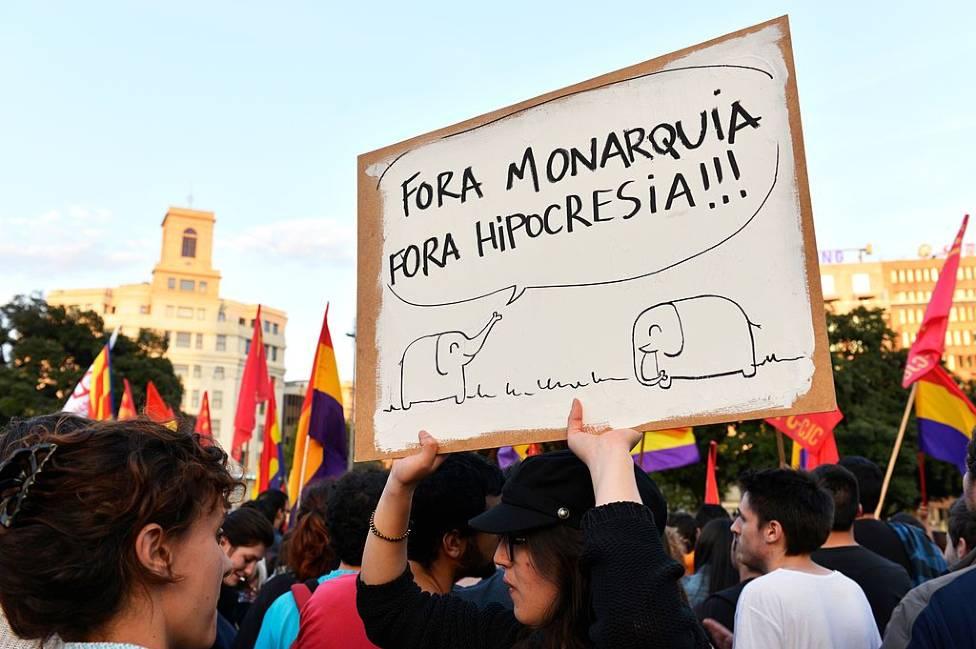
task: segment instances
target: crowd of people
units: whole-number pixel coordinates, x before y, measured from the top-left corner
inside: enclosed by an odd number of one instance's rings
[[[584,431],[582,405],[574,400],[567,423],[567,449],[528,457],[505,474],[478,452],[439,454],[437,440],[421,432],[417,453],[393,462],[391,469],[365,468],[307,486],[293,505],[281,491],[267,491],[239,505],[244,488],[221,448],[200,436],[142,419],[101,423],[62,413],[11,422],[0,439],[0,649],[83,649],[97,643],[152,649],[367,649],[648,648],[909,648],[976,647],[976,445],[970,442],[962,493],[949,512],[945,549],[940,549],[926,523],[905,514],[885,521],[873,517],[881,492],[882,470],[867,458],[847,457],[809,473],[785,468],[758,469],[740,476],[738,511],[708,504],[695,513],[672,511],[652,478],[635,465],[629,452],[640,435],[629,428],[594,434]]]

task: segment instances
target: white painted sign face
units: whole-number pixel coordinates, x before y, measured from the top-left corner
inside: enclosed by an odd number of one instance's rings
[[[781,19],[672,57],[603,77],[518,107],[361,158],[361,256],[372,260],[361,273],[359,400],[357,428],[372,434],[370,444],[357,443],[357,457],[395,454],[415,443],[419,429],[466,448],[559,437],[573,396],[583,401],[586,422],[598,426],[642,426],[655,428],[833,407],[831,376],[814,377],[826,351],[818,273],[801,150],[786,20]],[[382,233],[373,237],[363,218]]]

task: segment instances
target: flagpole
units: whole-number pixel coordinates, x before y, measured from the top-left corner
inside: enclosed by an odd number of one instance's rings
[[[301,500],[301,496],[304,487],[307,468],[307,466],[309,443],[308,435],[306,432],[306,439],[303,448],[303,455],[299,478],[299,482],[298,493],[295,497],[295,503],[300,504]]]
[[[889,461],[882,486],[879,501],[874,514],[876,518],[880,518],[883,506],[890,481],[903,439],[916,394],[918,385],[917,380],[912,386],[905,408],[898,433]]]
[[[785,455],[785,449],[783,435],[778,429],[776,433],[777,448],[780,468],[786,468],[787,466]]]

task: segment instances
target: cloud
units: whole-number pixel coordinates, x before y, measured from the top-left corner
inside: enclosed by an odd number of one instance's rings
[[[142,241],[126,241],[123,246],[111,227],[112,211],[73,205],[63,209],[51,209],[34,216],[19,215],[0,217],[0,229],[5,234],[0,240],[0,269],[5,273],[63,283],[67,278],[58,275],[65,272],[78,273],[95,270],[118,269],[129,269],[134,266],[151,264],[151,258],[135,251],[153,250],[152,244]]]
[[[356,249],[356,232],[353,224],[342,223],[330,218],[304,218],[278,221],[251,227],[237,234],[215,242],[216,247],[222,251],[238,254],[257,254],[285,261],[341,266],[348,266],[354,264]]]

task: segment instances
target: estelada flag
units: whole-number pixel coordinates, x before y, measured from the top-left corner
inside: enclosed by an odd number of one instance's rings
[[[255,425],[255,409],[258,403],[268,401],[269,377],[262,335],[261,305],[258,305],[254,326],[237,401],[237,407],[234,424],[235,427],[231,450],[232,457],[239,461],[243,445],[251,439]]]
[[[253,498],[257,498],[262,492],[270,489],[284,490],[285,484],[283,446],[277,415],[276,399],[274,393],[274,381],[273,377],[270,381],[270,397],[267,408],[263,436],[263,440],[258,469],[258,476],[254,486]]]
[[[833,431],[837,424],[843,419],[843,415],[838,408],[833,411],[800,415],[793,415],[785,417],[766,418],[766,422],[798,443],[804,448],[812,453],[819,453],[828,440],[833,440]]]
[[[136,408],[130,385],[128,379],[123,378],[124,390],[123,395],[118,412],[117,417],[119,421],[134,419],[138,416],[138,412]]]
[[[288,493],[297,499],[304,486],[317,479],[338,476],[347,470],[347,441],[341,389],[334,350],[328,326],[328,309],[327,305],[313,362],[311,376],[302,407],[298,424],[292,465],[288,485]]]
[[[117,327],[110,338],[109,342],[104,345],[73,391],[62,410],[95,420],[108,420],[113,418],[113,403],[111,387],[111,376],[110,351],[114,346],[119,331]]]
[[[968,221],[967,213],[954,240],[941,270],[931,299],[927,307],[916,338],[910,349],[903,376],[903,387],[908,387],[939,365],[944,351],[946,332],[952,305],[963,239]]]
[[[147,384],[146,391],[146,395],[145,414],[152,420],[156,422],[165,424],[175,429],[175,415],[173,411],[162,398],[151,379]]]
[[[202,400],[200,410],[195,423],[194,432],[207,437],[212,437],[212,428],[209,404],[208,392],[204,391]]]

